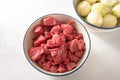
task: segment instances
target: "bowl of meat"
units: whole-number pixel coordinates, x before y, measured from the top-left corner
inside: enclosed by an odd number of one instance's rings
[[[86,61],[90,53],[91,47],[91,42],[89,34],[86,28],[76,19],[70,16],[69,15],[56,13],[57,14],[49,14],[41,17],[32,23],[26,32],[24,37],[23,46],[24,53],[29,63],[38,71],[48,75],[55,76],[63,76],[68,75],[80,69],[82,66]]]

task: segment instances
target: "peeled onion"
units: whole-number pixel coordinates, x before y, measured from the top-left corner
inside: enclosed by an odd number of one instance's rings
[[[101,0],[101,4],[102,3],[108,6],[113,6],[119,1],[117,0]]]
[[[96,3],[92,5],[92,11],[95,11],[93,10],[97,11],[102,14],[102,16],[106,15],[110,10],[107,6],[101,3]]]
[[[77,11],[80,15],[84,17],[85,16],[87,16],[91,9],[91,7],[90,3],[86,1],[81,1],[83,2],[78,3],[77,7]]]
[[[92,4],[98,1],[96,0],[85,0]]]
[[[103,17],[103,22],[102,26],[105,28],[110,28],[115,27],[117,23],[117,19],[114,15],[110,14],[108,14]]]
[[[97,26],[101,26],[103,22],[103,20],[102,16],[99,12],[95,11],[93,11],[89,13],[87,17],[87,21],[92,24]]]
[[[112,10],[112,13],[119,18],[120,18],[120,3],[116,5],[115,5]]]

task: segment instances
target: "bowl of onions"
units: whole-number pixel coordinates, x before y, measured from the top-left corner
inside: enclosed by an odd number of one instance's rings
[[[120,0],[111,0],[113,1],[109,0],[73,0],[73,2],[74,8],[81,21],[86,25],[88,26],[86,27],[93,31],[112,31],[120,29]]]

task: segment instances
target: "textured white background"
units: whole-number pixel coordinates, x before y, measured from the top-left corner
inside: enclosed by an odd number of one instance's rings
[[[76,14],[73,8],[73,1],[71,0],[0,0],[0,80],[120,80],[120,30],[118,30],[113,32],[105,33],[106,32],[98,33],[90,33],[92,40],[91,38],[92,44],[92,48],[91,53],[85,64],[83,65],[81,69],[69,76],[61,77],[53,77],[45,75],[41,73],[36,70],[29,64],[24,55],[23,48],[23,39],[26,31],[32,22],[44,15],[51,13],[62,13],[70,15],[80,20],[78,16]]]

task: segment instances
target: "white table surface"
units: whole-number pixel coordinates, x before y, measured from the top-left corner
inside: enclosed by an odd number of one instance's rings
[[[92,46],[91,53],[85,64],[76,72],[68,76],[60,77],[46,76],[48,75],[43,74],[36,70],[29,64],[24,55],[23,48],[23,41],[24,35],[30,24],[34,21],[40,17],[49,13],[60,13],[67,14],[74,17],[79,20],[80,20],[78,16],[76,14],[73,8],[73,1],[71,0],[0,0],[0,80],[120,80],[120,30],[119,30],[112,32],[104,33],[106,32],[100,33],[96,33],[90,32],[92,42]]]

